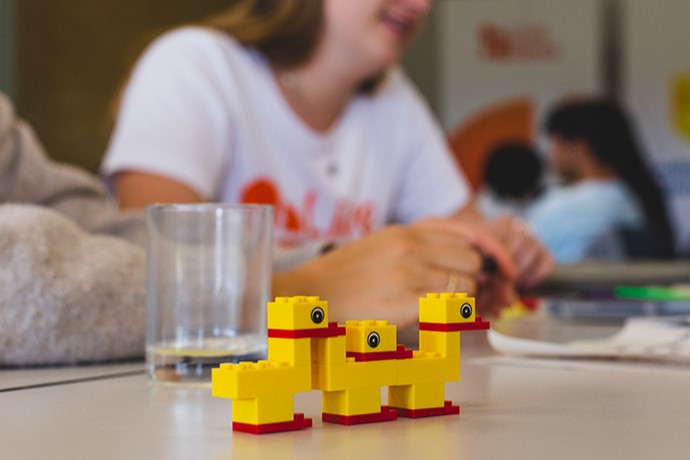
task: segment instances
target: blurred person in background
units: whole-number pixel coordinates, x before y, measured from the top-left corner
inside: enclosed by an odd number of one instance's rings
[[[639,257],[665,259],[674,257],[674,237],[663,192],[648,166],[645,155],[636,138],[631,122],[621,106],[612,100],[594,98],[566,101],[554,107],[546,117],[544,127],[549,137],[550,147],[549,158],[551,167],[561,184],[548,189],[528,213],[528,219],[533,232],[553,254],[558,263],[568,264],[591,258],[620,258]]]

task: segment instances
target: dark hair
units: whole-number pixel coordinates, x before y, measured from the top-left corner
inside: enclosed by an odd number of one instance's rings
[[[598,161],[614,171],[634,194],[641,205],[646,218],[646,225],[654,244],[653,256],[663,258],[671,258],[674,254],[674,234],[669,218],[664,195],[646,163],[643,153],[635,137],[632,125],[622,108],[616,102],[606,99],[570,100],[557,106],[547,115],[544,129],[551,135],[556,135],[570,141],[585,140]]]
[[[537,151],[528,145],[517,142],[506,142],[496,146],[488,153],[484,164],[483,175],[484,182],[496,195],[502,198],[519,199],[531,198],[535,197],[541,192],[544,168],[542,161]]]

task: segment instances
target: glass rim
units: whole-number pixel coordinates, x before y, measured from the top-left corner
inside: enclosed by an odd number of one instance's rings
[[[227,211],[253,212],[258,211],[273,211],[274,206],[267,204],[250,204],[234,203],[212,202],[203,202],[199,203],[154,203],[146,206],[144,210],[148,213],[155,212],[183,212],[192,213],[196,212]]]

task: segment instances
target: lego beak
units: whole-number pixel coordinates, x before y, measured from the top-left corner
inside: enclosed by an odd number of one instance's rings
[[[288,338],[292,339],[305,338],[324,338],[345,335],[346,330],[344,326],[340,326],[335,322],[330,322],[326,328],[305,329],[293,330],[268,329],[268,338]]]
[[[461,323],[456,325],[455,330],[462,331],[467,331],[488,330],[490,327],[490,321],[483,321],[483,318],[480,316],[476,316],[475,321],[470,323]]]

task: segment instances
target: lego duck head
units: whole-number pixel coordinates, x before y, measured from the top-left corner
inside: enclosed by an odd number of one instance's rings
[[[328,323],[328,303],[317,296],[296,296],[292,297],[278,297],[272,302],[268,302],[268,337],[298,338],[311,337],[321,337],[331,335],[328,331],[335,325]]]
[[[353,358],[357,361],[367,361],[397,359],[402,359],[412,357],[412,352],[397,344],[396,326],[392,325],[385,321],[365,320],[367,321],[346,321],[346,354],[348,358]]]
[[[476,315],[475,298],[471,297],[464,293],[428,293],[426,297],[420,299],[419,306],[420,329],[428,330],[449,331],[466,331],[488,329],[490,324],[482,319],[482,317]]]

